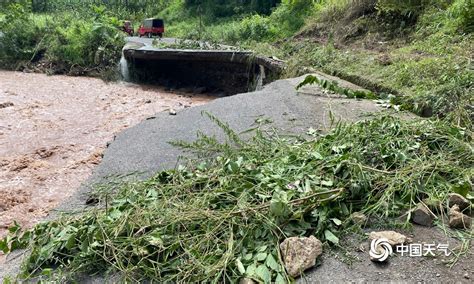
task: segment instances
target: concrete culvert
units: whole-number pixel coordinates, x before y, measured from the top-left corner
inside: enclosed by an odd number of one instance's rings
[[[166,86],[173,89],[184,89],[192,92],[205,90],[207,94],[232,95],[257,90],[266,84],[279,78],[284,65],[281,61],[255,56],[252,52],[242,51],[190,50],[158,49],[124,49],[124,56],[128,63],[130,70],[130,80],[137,82],[147,82]]]

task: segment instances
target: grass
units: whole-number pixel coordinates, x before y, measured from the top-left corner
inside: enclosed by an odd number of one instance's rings
[[[416,55],[423,49],[416,49],[421,43],[416,43],[412,46],[406,46],[402,48],[394,48],[386,52],[376,52],[368,50],[355,50],[349,51],[344,47],[337,49],[329,45],[318,46],[310,42],[303,42],[294,46],[295,54],[290,49],[289,53],[293,53],[289,59],[289,68],[287,76],[301,75],[304,66],[313,67],[323,70],[328,73],[344,77],[358,84],[378,92],[394,92],[398,95],[405,95],[406,108],[422,115],[428,109],[431,114],[445,115],[453,111],[460,115],[460,125],[470,125],[472,118],[472,111],[467,115],[468,107],[472,102],[474,75],[471,69],[470,59],[461,54],[449,56],[431,55]],[[472,42],[472,38],[450,46],[466,50]],[[389,62],[379,61],[385,56]],[[428,46],[430,42],[424,42],[424,46]]]
[[[80,215],[68,216],[39,225],[31,231],[21,232],[13,228],[14,235],[0,243],[0,247],[6,252],[19,247],[30,247],[31,253],[25,263],[23,277],[37,276],[46,273],[49,279],[73,279],[78,273],[121,272],[126,279],[136,281],[147,279],[163,282],[234,282],[243,277],[249,277],[258,281],[283,283],[289,280],[283,267],[277,244],[286,237],[315,235],[330,246],[338,246],[340,236],[353,225],[350,217],[353,212],[363,212],[378,219],[399,216],[422,199],[444,201],[448,193],[471,187],[474,159],[471,132],[439,121],[421,120],[405,121],[389,116],[382,116],[352,124],[339,124],[327,135],[308,138],[281,137],[275,132],[258,129],[251,140],[243,140],[224,123],[209,115],[227,134],[227,141],[221,142],[203,135],[194,143],[178,142],[174,144],[196,153],[200,157],[173,170],[160,172],[148,180],[103,187],[98,195],[102,205]]]

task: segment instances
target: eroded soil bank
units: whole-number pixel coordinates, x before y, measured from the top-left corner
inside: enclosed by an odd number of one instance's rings
[[[0,71],[0,237],[4,236],[8,227],[15,221],[26,227],[34,225],[52,209],[67,198],[89,177],[94,167],[101,161],[102,153],[108,142],[112,140],[115,134],[126,128],[134,125],[158,112],[165,111],[171,108],[175,110],[204,104],[213,99],[209,96],[165,92],[163,88],[122,83],[106,83],[99,79],[81,77],[51,76],[37,74]]]

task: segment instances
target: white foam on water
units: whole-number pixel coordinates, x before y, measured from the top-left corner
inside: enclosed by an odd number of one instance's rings
[[[128,62],[123,55],[123,52],[122,54],[119,65],[120,69],[120,72],[124,81],[130,81],[130,76]]]

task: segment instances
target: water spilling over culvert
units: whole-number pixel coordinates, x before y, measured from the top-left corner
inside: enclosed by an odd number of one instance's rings
[[[123,52],[119,63],[120,72],[123,80],[128,82],[129,80],[130,82],[130,73],[129,69],[128,62],[125,58],[123,54]]]

